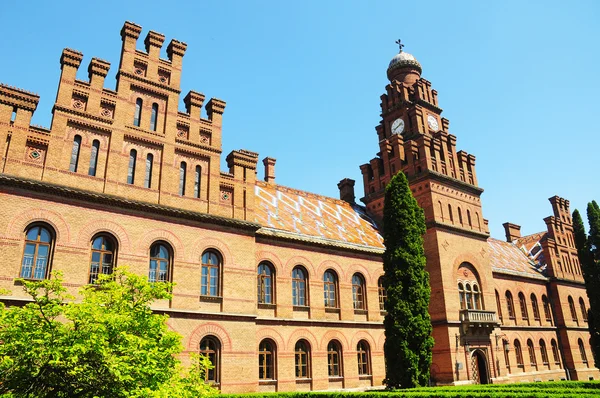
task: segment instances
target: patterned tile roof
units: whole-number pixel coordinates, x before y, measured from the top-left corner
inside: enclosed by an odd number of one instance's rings
[[[492,238],[487,239],[491,250],[490,257],[490,263],[494,272],[530,277],[538,279],[546,279],[543,274],[543,270],[538,267],[538,264],[531,260],[525,252],[513,243],[499,240]]]
[[[536,264],[536,265],[541,271],[545,273],[547,266],[542,247],[542,243],[547,237],[547,231],[537,233],[525,236],[514,241],[515,245],[525,252]]]
[[[264,227],[269,229],[285,231],[312,238],[316,237],[332,241],[343,242],[366,247],[384,248],[383,240],[374,223],[366,214],[363,207],[332,198],[273,184],[268,184],[262,181],[257,181],[255,188],[255,221]]]

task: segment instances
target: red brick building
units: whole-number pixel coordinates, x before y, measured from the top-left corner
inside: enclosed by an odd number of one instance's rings
[[[142,27],[126,21],[121,32],[123,42],[115,91],[103,86],[111,63],[93,57],[88,67],[89,81],[75,79],[83,55],[67,48],[59,59],[62,71],[50,129],[30,124],[40,98],[33,94],[10,86],[0,85],[0,254],[5,261],[0,269],[0,286],[12,292],[0,298],[10,304],[26,300],[15,278],[46,279],[51,271],[62,271],[72,292],[122,264],[152,279],[176,282],[172,301],[156,303],[155,310],[170,315],[169,327],[182,334],[185,353],[202,352],[210,356],[217,367],[207,376],[225,392],[354,388],[381,385],[384,375],[383,343],[382,239],[376,227],[383,208],[383,188],[393,174],[401,170],[408,175],[415,197],[424,209],[428,228],[425,243],[432,288],[431,312],[435,341],[431,381],[440,384],[599,377],[591,356],[585,313],[587,301],[574,246],[568,200],[550,198],[554,215],[545,219],[549,231],[521,238],[517,225],[506,224],[508,243],[491,239],[482,211],[473,155],[456,150],[456,137],[449,133],[449,122],[441,114],[431,83],[420,77],[421,65],[405,51],[395,56],[387,69],[390,83],[381,99],[382,119],[377,128],[379,155],[362,166],[366,208],[355,203],[354,180],[340,181],[340,200],[284,187],[275,183],[275,158],[263,158],[265,181],[257,181],[258,154],[247,150],[234,150],[226,156],[229,171],[220,171],[222,123],[226,102],[191,91],[184,96],[185,111],[179,111],[181,66],[188,45],[172,39],[167,47],[168,60],[158,57],[166,37],[150,30],[144,41],[145,51],[136,49]],[[203,105],[208,118],[200,117]]]

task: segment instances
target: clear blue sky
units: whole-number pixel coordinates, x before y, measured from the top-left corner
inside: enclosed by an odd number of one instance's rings
[[[600,1],[436,1],[212,1],[182,3],[161,1],[43,2],[8,2],[1,7],[0,81],[39,93],[42,97],[33,123],[49,126],[60,71],[59,58],[64,46],[80,50],[85,56],[78,78],[87,79],[87,65],[92,57],[99,57],[113,64],[106,84],[113,89],[121,42],[119,31],[126,19],[144,27],[137,47],[143,48],[143,38],[150,29],[187,43],[182,82],[182,93],[192,89],[225,100],[223,151],[246,148],[277,159],[277,183],[337,198],[337,182],[346,176],[357,180],[357,197],[363,194],[359,165],[368,162],[378,150],[375,128],[380,119],[379,96],[385,91],[387,62],[398,52],[394,41],[400,37],[423,67],[423,74],[438,91],[440,104],[450,122],[450,132],[458,137],[458,148],[476,155],[479,183],[485,190],[482,198],[484,218],[489,218],[492,236],[503,239],[502,222],[509,221],[522,225],[525,235],[546,229],[542,219],[552,213],[547,198],[558,193],[582,211],[591,199],[600,200],[599,168],[600,138],[598,93],[600,89]]]

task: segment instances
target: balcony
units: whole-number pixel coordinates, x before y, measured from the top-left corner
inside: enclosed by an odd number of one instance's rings
[[[471,330],[475,333],[476,331],[472,329],[479,329],[477,332],[490,333],[492,329],[499,325],[495,311],[465,309],[460,311],[460,319],[464,334]]]

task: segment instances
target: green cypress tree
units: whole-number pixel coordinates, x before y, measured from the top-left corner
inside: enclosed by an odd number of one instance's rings
[[[387,294],[386,308],[387,314],[384,322],[386,339],[384,349],[386,368],[386,383],[388,388],[408,388],[427,385],[429,379],[433,343],[431,319],[428,310],[431,291],[424,252],[423,239],[426,229],[423,210],[418,205],[410,190],[406,176],[400,172],[394,176],[386,187],[384,208],[383,231],[385,248],[384,259],[384,284]]]

